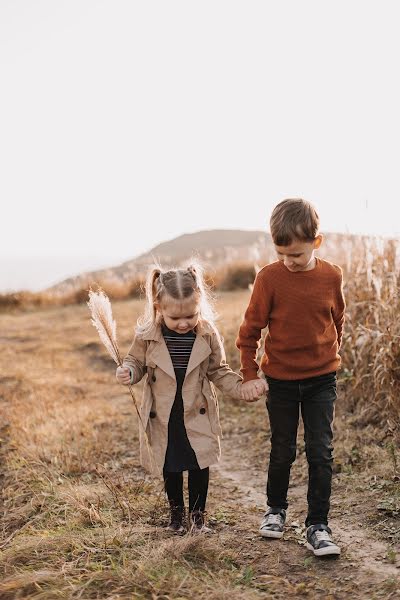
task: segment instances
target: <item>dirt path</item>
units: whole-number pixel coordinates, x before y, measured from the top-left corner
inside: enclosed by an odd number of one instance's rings
[[[383,582],[389,578],[395,578],[400,587],[400,565],[391,564],[385,560],[387,556],[387,545],[380,541],[372,538],[372,534],[352,519],[334,516],[330,520],[330,525],[342,550],[340,561],[345,562],[356,571],[362,570],[365,576],[374,574],[374,580]],[[243,461],[234,436],[225,439],[224,456],[216,471],[222,479],[229,481],[235,485],[235,492],[242,502],[257,516],[255,522],[256,532],[265,507],[265,494],[263,488],[265,484],[265,476],[263,472],[257,473],[253,470],[238,468]],[[304,537],[303,520],[306,508],[306,502],[307,486],[303,484],[295,485],[289,488],[289,498],[291,503],[288,513],[289,532],[294,533],[298,543],[302,544]],[[357,502],[356,496],[353,502]]]

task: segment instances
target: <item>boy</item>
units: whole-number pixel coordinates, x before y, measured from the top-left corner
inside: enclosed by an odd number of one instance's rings
[[[300,408],[303,420],[305,445],[309,471],[308,492],[308,512],[305,522],[306,526],[307,546],[317,556],[340,554],[340,547],[333,542],[328,524],[332,473],[332,425],[336,395],[336,372],[340,365],[339,349],[341,344],[345,305],[342,288],[342,268],[313,255],[322,243],[322,235],[318,233],[319,217],[313,205],[303,199],[289,199],[281,202],[274,208],[270,221],[270,230],[279,261],[267,265],[257,274],[250,301],[235,344],[240,350],[243,379],[243,398],[251,402],[263,387],[268,390],[267,405],[271,431],[271,447],[267,486],[267,509],[260,527],[262,537],[282,538],[288,505],[287,498],[290,470],[296,455],[296,442]],[[261,361],[261,368],[268,384],[258,377],[257,351],[262,329],[268,326],[264,351]]]

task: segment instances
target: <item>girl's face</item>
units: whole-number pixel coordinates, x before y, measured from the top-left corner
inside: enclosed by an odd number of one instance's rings
[[[322,236],[318,235],[313,242],[307,242],[295,240],[289,246],[279,246],[275,245],[275,247],[279,260],[282,261],[287,269],[292,272],[305,271],[312,270],[315,266],[315,262],[314,251],[320,247],[322,240]]]
[[[199,320],[200,314],[200,303],[198,297],[194,294],[182,301],[176,300],[166,294],[162,299],[160,304],[156,305],[157,310],[161,315],[165,324],[169,329],[178,333],[183,334],[188,332],[195,328]]]

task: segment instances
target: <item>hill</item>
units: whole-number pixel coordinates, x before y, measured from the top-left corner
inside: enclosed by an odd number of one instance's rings
[[[262,231],[228,230],[206,230],[193,233],[185,234],[159,244],[147,252],[113,267],[84,273],[66,279],[45,290],[59,295],[81,287],[95,281],[113,281],[122,282],[143,276],[150,265],[157,261],[164,265],[180,266],[194,256],[202,261],[206,268],[211,270],[223,264],[236,261],[257,261],[269,254],[273,250],[270,235]]]
[[[245,230],[214,229],[185,234],[158,244],[149,251],[120,264],[106,269],[87,272],[66,279],[50,287],[45,291],[57,296],[61,296],[85,287],[93,283],[114,283],[118,285],[135,280],[142,279],[150,265],[158,262],[166,266],[181,266],[192,258],[199,258],[207,271],[211,273],[221,267],[234,263],[249,263],[265,264],[277,259],[270,235],[264,231],[256,230],[251,231]],[[324,243],[318,252],[319,256],[341,265],[346,265],[356,251],[363,248],[367,236],[338,233],[324,233]]]

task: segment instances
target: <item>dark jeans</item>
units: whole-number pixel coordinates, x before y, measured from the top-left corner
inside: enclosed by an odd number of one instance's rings
[[[207,467],[203,469],[188,470],[189,513],[195,510],[205,511],[208,489],[209,479],[209,468]],[[163,473],[165,490],[171,507],[174,506],[184,507],[183,488],[183,472],[169,472],[164,469]]]
[[[311,378],[289,381],[266,377],[269,387],[267,402],[271,432],[271,447],[267,486],[267,505],[274,508],[288,508],[287,496],[291,466],[296,456],[296,443],[300,408],[303,419],[305,447],[309,470],[308,493],[308,514],[305,522],[306,526],[314,524],[328,524],[328,515],[330,504],[332,469],[332,436],[332,425],[334,414],[334,403],[337,397],[336,384],[336,373],[334,372]]]

